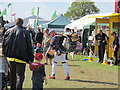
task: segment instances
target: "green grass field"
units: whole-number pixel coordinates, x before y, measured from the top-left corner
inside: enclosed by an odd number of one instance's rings
[[[48,80],[48,84],[43,86],[45,87],[43,88],[117,88],[118,86],[118,66],[113,66],[100,64],[95,62],[91,62],[91,63],[87,61],[82,60],[89,57],[76,55],[75,56],[74,60],[73,58],[72,60],[70,56],[69,59],[71,60],[67,60],[68,65],[69,67],[70,75],[71,79],[67,81],[65,80],[64,79],[65,75],[64,70],[62,66],[61,61],[58,62],[56,78],[55,80],[47,79]],[[31,72],[28,67],[27,65],[26,71],[26,75],[24,84],[24,88],[30,88],[32,87],[31,76]],[[51,67],[50,65],[46,65],[46,70],[47,78],[51,73]],[[94,58],[94,61],[99,60],[96,58]]]

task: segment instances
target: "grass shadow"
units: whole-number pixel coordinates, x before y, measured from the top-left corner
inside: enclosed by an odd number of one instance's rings
[[[80,65],[69,65],[67,66],[76,67],[80,67]],[[56,65],[59,66],[63,66],[61,65]]]
[[[114,83],[106,82],[97,81],[93,81],[81,80],[76,79],[72,79],[68,81],[73,81],[82,82],[89,83],[102,84],[113,85],[118,86],[118,84]],[[119,85],[119,86],[120,86],[120,85]]]

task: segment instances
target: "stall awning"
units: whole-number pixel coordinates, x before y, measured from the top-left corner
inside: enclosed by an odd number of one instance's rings
[[[115,14],[111,14],[104,16],[91,16],[88,18],[100,18],[109,17],[120,16],[120,13],[113,13]]]

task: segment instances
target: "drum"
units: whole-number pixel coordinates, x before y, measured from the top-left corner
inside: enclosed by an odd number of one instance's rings
[[[50,50],[47,55],[48,58],[53,59],[54,57],[55,51],[54,50]]]

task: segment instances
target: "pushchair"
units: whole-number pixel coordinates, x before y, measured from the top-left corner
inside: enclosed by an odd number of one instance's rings
[[[0,85],[1,87],[0,86],[1,90],[9,90],[8,87],[9,83],[10,85],[9,78],[9,64],[6,58],[7,57],[1,56],[0,57],[0,75],[2,79],[1,81],[2,83],[1,84],[3,85]]]

